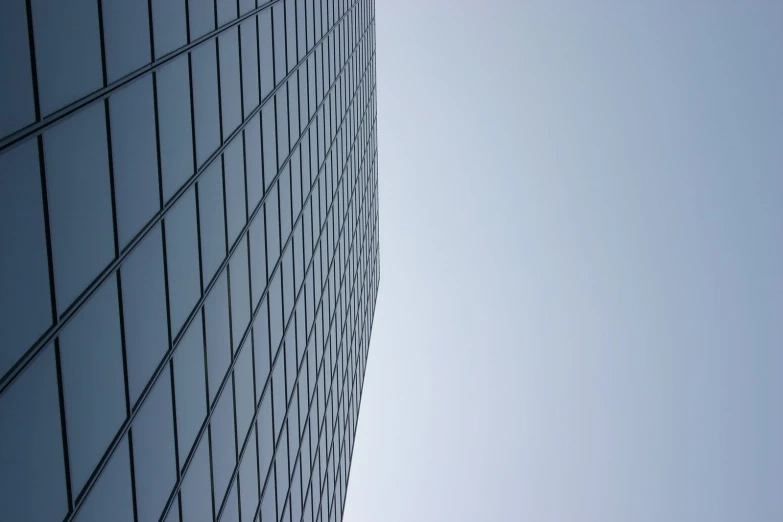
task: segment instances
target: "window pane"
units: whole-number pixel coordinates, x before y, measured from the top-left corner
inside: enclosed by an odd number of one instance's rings
[[[265,187],[268,189],[271,185],[277,173],[277,142],[275,126],[275,111],[274,100],[271,100],[263,106],[261,113],[262,121],[262,132],[264,180]]]
[[[259,82],[258,69],[259,65],[258,54],[258,44],[255,18],[251,18],[241,24],[240,28],[242,72],[243,113],[245,118],[259,105]],[[249,1],[253,4],[253,0]]]
[[[242,139],[238,137],[227,146],[223,155],[225,178],[226,204],[229,247],[233,245],[247,221],[245,193],[245,176]]]
[[[187,43],[186,14],[186,0],[152,0],[155,54],[155,57],[158,58],[184,45]]]
[[[272,358],[273,360],[279,345],[282,340],[283,330],[283,312],[281,276],[281,272],[279,269],[275,274],[269,286],[268,297],[270,312],[270,342]]]
[[[220,66],[221,109],[224,141],[231,134],[242,121],[241,92],[239,56],[239,39],[238,30],[236,26],[221,33],[218,39],[218,43]],[[236,12],[236,0],[218,0],[218,4],[230,2]]]
[[[259,465],[261,484],[263,484],[272,461],[274,446],[272,420],[271,393],[267,393],[262,401],[257,419],[256,428],[258,440],[259,454]]]
[[[156,226],[131,253],[121,267],[122,297],[128,369],[128,376],[130,400],[133,406],[169,347],[166,307],[165,280],[163,262],[162,240],[160,227]]]
[[[154,385],[133,422],[132,429],[136,494],[139,521],[158,521],[176,480],[176,468],[170,372],[166,368]]]
[[[241,513],[243,521],[252,521],[259,501],[258,490],[258,479],[255,436],[255,429],[250,435],[250,439],[244,455],[240,464],[239,475],[239,482],[241,491],[240,500]]]
[[[234,384],[235,388],[234,392],[236,400],[237,432],[238,444],[242,444],[250,427],[255,408],[253,384],[253,375],[252,344],[248,340],[243,347],[234,368]]]
[[[217,62],[215,46],[215,40],[213,39],[195,48],[191,53],[194,116],[196,147],[197,165],[201,166],[219,146],[221,141],[220,132],[220,117],[218,91]]]
[[[261,82],[261,98],[263,99],[271,93],[275,85],[274,78],[273,40],[272,29],[272,9],[264,9],[258,16],[259,59]]]
[[[75,0],[67,2],[53,2],[46,0],[32,0],[33,27],[35,38],[36,63],[41,113],[46,116],[68,104],[77,100],[103,86],[101,47],[99,30],[98,5],[94,0]]]
[[[206,393],[203,338],[203,328],[200,314],[191,324],[177,348],[173,358],[179,454],[180,466],[184,463],[192,448],[196,437],[206,416]]]
[[[277,151],[278,169],[286,159],[289,152],[288,108],[287,95],[287,90],[285,85],[279,89],[275,95],[276,116],[277,128]]]
[[[64,311],[114,257],[114,243],[105,119],[103,104],[97,103],[44,132],[44,144],[49,198],[50,220],[58,311]]]
[[[160,208],[156,135],[152,77],[147,76],[112,95],[109,101],[116,210],[117,214],[119,243],[121,250],[135,236]]]
[[[253,333],[256,389],[256,403],[261,398],[270,370],[270,360],[267,299],[265,298],[262,302],[254,323]]]
[[[285,395],[285,374],[284,355],[277,358],[274,364],[272,379],[273,405],[274,435],[278,435],[282,426],[285,415],[286,406]]]
[[[210,294],[207,296],[204,309],[206,325],[208,382],[210,405],[214,400],[218,389],[230,365],[231,355],[227,288],[225,272],[218,279]]]
[[[112,82],[147,64],[150,60],[149,16],[147,0],[102,0],[103,28],[105,42],[107,75],[108,81]]]
[[[206,434],[200,442],[190,466],[183,480],[181,489],[182,515],[183,521],[194,522],[212,522],[212,490],[210,480],[209,442]]]
[[[4,375],[51,324],[52,318],[40,174],[36,140],[33,139],[0,155],[0,170],[3,174],[0,192],[0,245],[3,253],[0,257],[0,299],[0,336],[3,340],[3,347],[0,351],[0,376]]]
[[[258,205],[262,198],[264,190],[262,169],[261,144],[261,114],[256,114],[246,127],[244,132],[245,140],[245,163],[247,183],[248,213],[252,213]]]
[[[226,255],[226,241],[222,168],[221,161],[214,161],[201,176],[198,181],[199,213],[203,282],[205,287],[210,282]]]
[[[212,465],[216,506],[221,502],[225,494],[236,463],[236,456],[232,391],[229,385],[219,399],[211,418],[210,427],[212,450]]]
[[[66,423],[70,456],[70,466],[74,495],[79,493],[126,417],[125,388],[124,384],[119,309],[116,278],[112,276],[93,294],[64,329],[60,335],[61,362]]]
[[[0,101],[0,138],[12,133],[35,121],[31,64],[28,40],[27,16],[24,2],[17,2],[5,1],[0,3],[0,32],[3,36],[3,44],[0,48],[0,61],[3,65],[3,73],[0,77],[0,92],[4,93]]]
[[[249,293],[250,289],[248,274],[248,260],[247,241],[244,237],[229,262],[229,273],[231,289],[230,293],[231,299],[232,332],[233,348],[236,353],[243,336],[249,325],[250,321],[250,307],[249,303],[250,297]]]
[[[297,52],[296,47],[297,43],[296,36],[296,17],[294,0],[285,0],[286,36],[287,55],[288,71],[293,70],[297,62]]]
[[[172,330],[172,335],[176,336],[201,295],[199,268],[198,234],[196,214],[195,189],[191,188],[167,213],[164,219],[164,224],[166,236],[166,244],[167,262],[172,268],[168,272],[170,314]]]
[[[286,61],[285,34],[284,3],[278,1],[272,8],[273,13],[274,33],[274,41],[275,85],[279,84],[285,78],[287,70]]]
[[[267,265],[268,275],[270,276],[275,267],[280,255],[280,235],[279,220],[280,218],[278,208],[279,203],[278,198],[277,184],[275,184],[267,196],[265,203],[266,229]]]
[[[119,522],[133,522],[134,518],[129,452],[128,437],[124,437],[116,449],[75,518],[75,522],[102,522],[108,520],[115,520]]]
[[[239,510],[237,492],[237,484],[235,481],[229,493],[224,510],[220,518],[220,522],[239,522]]]
[[[188,0],[188,8],[190,28],[190,37],[192,41],[215,29],[215,21],[214,0]]]
[[[267,280],[266,259],[266,252],[264,222],[264,213],[262,208],[255,218],[250,227],[248,232],[250,244],[250,256],[251,270],[250,272],[252,284],[252,308],[254,309],[266,285]]]
[[[187,56],[182,56],[163,66],[156,71],[160,141],[161,167],[162,172],[164,201],[168,201],[174,194],[194,173],[190,86],[188,63]]]
[[[55,358],[53,346],[48,346],[39,356],[0,397],[0,460],[3,464],[0,468],[0,512],[9,520],[61,520],[68,511]]]
[[[237,17],[237,0],[216,0],[217,6],[218,26],[221,26],[233,20]]]

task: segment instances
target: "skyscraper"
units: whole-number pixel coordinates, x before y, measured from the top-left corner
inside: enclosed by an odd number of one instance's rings
[[[72,0],[6,0],[0,3],[0,414],[0,519],[12,521],[340,521],[342,516],[379,276],[374,0]]]

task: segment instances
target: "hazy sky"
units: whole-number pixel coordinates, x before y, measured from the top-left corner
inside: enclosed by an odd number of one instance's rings
[[[783,1],[450,1],[376,0],[380,198],[381,279],[344,522],[512,520],[566,522],[783,521]]]

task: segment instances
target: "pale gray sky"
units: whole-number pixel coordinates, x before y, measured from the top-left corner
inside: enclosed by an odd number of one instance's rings
[[[344,522],[522,520],[534,522],[783,521],[783,1],[574,1],[506,2],[376,0],[380,198],[381,279]]]

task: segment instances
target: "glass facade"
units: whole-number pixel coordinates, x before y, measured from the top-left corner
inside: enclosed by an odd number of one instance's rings
[[[70,0],[5,0],[0,11],[0,317],[0,519],[26,521],[341,521],[379,278],[374,0]]]

